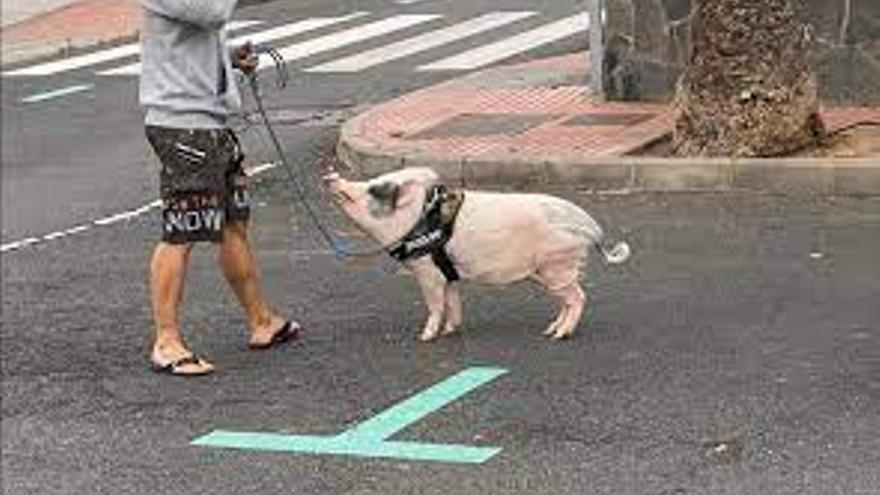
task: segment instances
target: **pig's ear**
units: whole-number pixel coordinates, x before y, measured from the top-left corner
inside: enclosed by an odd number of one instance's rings
[[[416,180],[407,180],[400,184],[397,190],[396,202],[394,203],[395,209],[405,207],[417,200],[419,191],[422,189],[420,182]]]

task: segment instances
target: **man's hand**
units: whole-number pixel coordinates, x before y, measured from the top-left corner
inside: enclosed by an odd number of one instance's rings
[[[259,65],[259,57],[255,52],[252,43],[249,41],[233,49],[232,60],[232,66],[246,74],[251,74],[256,71]]]

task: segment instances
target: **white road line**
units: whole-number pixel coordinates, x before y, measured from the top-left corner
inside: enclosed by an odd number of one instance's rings
[[[30,237],[20,240],[0,245],[0,253],[4,252],[17,250],[27,246],[58,239],[84,232],[89,230],[94,226],[108,226],[126,220],[130,220],[161,206],[161,200],[156,200],[135,209],[112,215],[92,221],[87,224],[83,224],[75,227],[60,231],[53,232],[36,237]],[[277,167],[279,164],[270,162],[252,167],[245,171],[248,176],[254,176]]]
[[[345,16],[311,18],[305,20],[234,38],[230,43],[239,44],[248,41],[255,43],[263,43],[281,38],[290,37],[335,24],[356,19],[368,15],[368,12],[356,12]],[[138,62],[99,72],[100,76],[134,76],[140,74],[142,64]]]
[[[140,43],[133,43],[79,56],[71,57],[19,69],[3,73],[7,76],[43,76],[76,69],[138,54],[140,50]],[[262,21],[245,20],[230,22],[227,26],[227,31],[232,32],[247,28],[255,25],[262,24]]]
[[[31,237],[22,240],[6,244],[0,245],[0,252],[4,252],[12,250],[19,249],[26,246],[40,242],[40,239],[35,237]]]
[[[562,39],[579,33],[585,36],[589,25],[589,15],[585,13],[569,17],[505,39],[498,42],[482,46],[436,62],[418,67],[418,71],[453,70],[466,70],[475,69],[499,61],[548,43]]]
[[[59,97],[81,92],[91,89],[94,86],[90,84],[79,84],[36,94],[26,97],[21,100],[24,103],[36,103]]]
[[[306,72],[355,72],[424,51],[514,22],[535,15],[535,12],[494,12],[453,25],[358,54],[326,63],[306,70]]]
[[[140,48],[139,44],[133,43],[76,57],[67,58],[38,65],[31,66],[5,73],[6,76],[44,76],[75,69],[137,54]]]
[[[82,225],[65,230],[52,233],[42,236],[42,241],[48,241],[86,231],[92,228],[88,225]]]
[[[153,202],[136,209],[109,216],[93,221],[93,224],[99,226],[104,226],[121,221],[134,218],[150,210],[158,207],[161,205],[161,201],[157,200]]]
[[[248,169],[245,172],[247,176],[254,176],[264,172],[272,169],[278,166],[278,163],[271,162],[259,165],[258,165]]]
[[[290,45],[280,49],[279,52],[285,60],[290,61],[305,58],[312,55],[332,50],[371,38],[387,34],[419,24],[434,20],[443,16],[430,14],[432,15],[400,15],[361,26],[300,43]],[[265,66],[268,66],[271,59],[266,55]]]

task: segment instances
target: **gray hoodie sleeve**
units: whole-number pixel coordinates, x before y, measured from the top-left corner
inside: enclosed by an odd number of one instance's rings
[[[163,16],[199,26],[205,28],[218,28],[231,19],[238,0],[140,0],[144,8]]]

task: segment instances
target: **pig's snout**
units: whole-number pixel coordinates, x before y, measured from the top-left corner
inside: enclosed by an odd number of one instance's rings
[[[354,202],[354,198],[351,193],[350,189],[351,189],[350,183],[344,179],[336,172],[331,172],[321,177],[329,191],[338,202],[345,203],[349,203]]]

